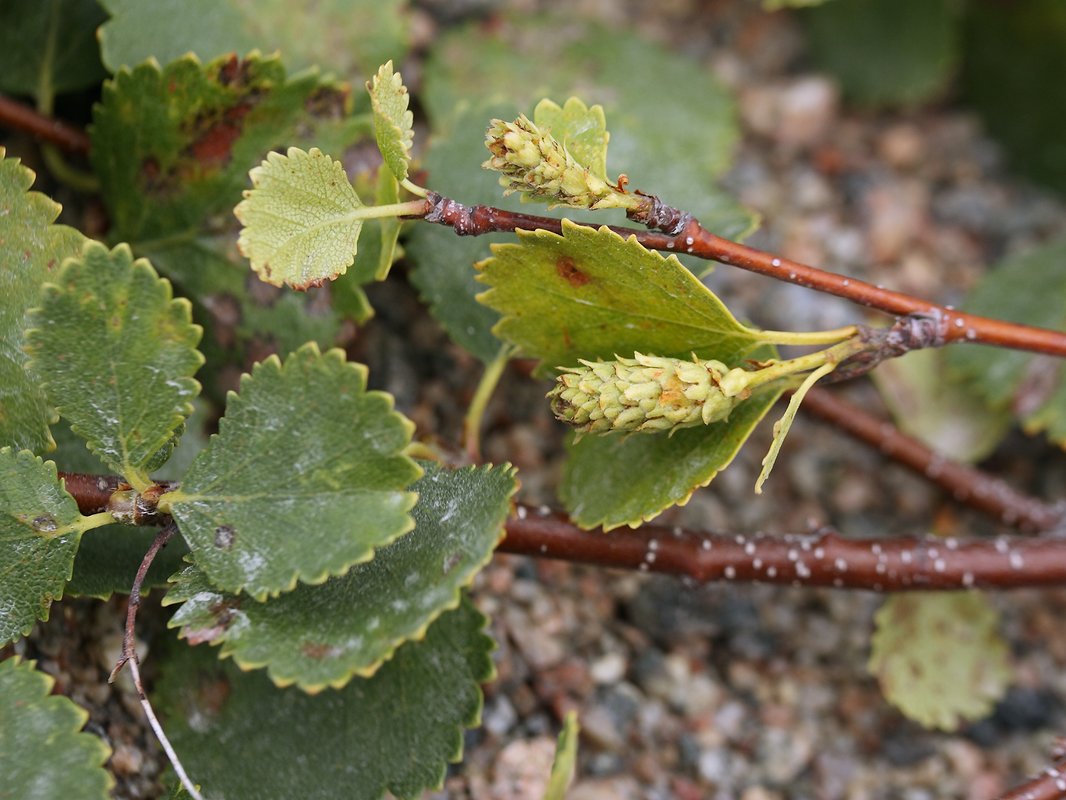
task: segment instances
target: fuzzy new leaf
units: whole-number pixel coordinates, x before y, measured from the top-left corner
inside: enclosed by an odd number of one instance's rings
[[[278,689],[262,673],[244,673],[200,648],[183,648],[172,661],[159,690],[161,705],[167,714],[169,735],[188,772],[223,797],[245,797],[249,786],[270,786],[270,796],[312,798],[320,800],[379,800],[386,790],[402,800],[420,798],[424,789],[441,786],[447,762],[460,759],[463,745],[462,729],[478,724],[482,702],[479,684],[492,677],[491,640],[483,632],[486,619],[466,600],[457,609],[441,616],[429,629],[424,640],[405,644],[371,678],[353,680],[342,689],[310,696],[299,691]]]
[[[29,309],[38,304],[41,287],[59,268],[64,259],[80,252],[85,237],[73,228],[53,224],[61,207],[40,193],[27,191],[34,181],[34,173],[20,164],[18,159],[4,157],[4,149],[0,148],[0,237],[4,244],[0,251],[0,444],[44,453],[54,445],[48,426],[54,416],[41,385],[25,371],[26,356],[23,347]]]
[[[319,285],[344,273],[354,260],[363,219],[357,213],[363,204],[348,180],[342,165],[316,148],[307,152],[291,146],[285,156],[271,152],[265,161],[249,173],[254,187],[245,193],[245,198],[234,210],[243,227],[237,244],[261,279],[276,286],[287,284],[297,290]]]
[[[409,108],[409,94],[400,74],[394,71],[390,61],[381,66],[371,81],[367,85],[373,110],[375,134],[378,146],[385,163],[399,182],[407,179],[413,141],[413,115]]]
[[[578,163],[590,170],[593,175],[606,180],[606,161],[609,136],[604,109],[599,105],[587,106],[583,101],[571,96],[562,107],[547,98],[541,100],[534,109],[533,122],[561,143]]]
[[[259,599],[293,589],[297,581],[319,584],[332,575],[340,575],[413,527],[409,513],[416,496],[406,489],[422,472],[403,452],[414,426],[392,408],[391,396],[366,390],[366,368],[346,361],[340,349],[323,354],[311,343],[285,358],[270,357],[242,379],[239,394],[230,394],[225,414],[215,435],[189,468],[179,490],[162,496],[160,503],[171,510],[193,552],[194,559],[217,588],[233,593],[246,592]]]
[[[77,505],[58,480],[55,465],[24,451],[16,453],[10,448],[1,448],[0,453],[0,613],[0,646],[28,633],[36,621],[48,619],[51,603],[63,596],[64,584],[70,578],[83,527]]]
[[[875,617],[876,626],[868,669],[876,676],[887,699],[907,716],[928,728],[955,730],[964,722],[977,719],[989,713],[1004,693],[1010,678],[1007,646],[997,631],[998,616],[986,596],[976,592],[962,593],[906,593],[889,597]]]
[[[762,343],[760,332],[741,325],[717,297],[675,259],[647,250],[632,237],[627,240],[606,228],[583,227],[564,220],[562,236],[545,231],[519,232],[519,244],[493,245],[493,257],[479,264],[480,280],[493,287],[477,298],[505,316],[493,329],[497,336],[520,347],[525,354],[540,359],[540,371],[577,363],[579,358],[609,360],[616,354],[629,356],[636,351],[680,358],[698,357],[732,363]]]
[[[294,683],[312,694],[328,685],[338,689],[355,676],[370,676],[404,641],[421,639],[430,625],[442,613],[459,605],[461,590],[488,561],[501,537],[516,483],[511,468],[448,470],[427,464],[425,476],[411,487],[420,497],[414,509],[415,529],[387,547],[378,549],[372,561],[352,567],[346,574],[315,586],[301,586],[266,603],[250,603],[216,591],[197,567],[187,567],[167,596],[165,604],[183,603],[169,623],[195,644],[206,640],[222,646],[221,655],[231,656],[243,670],[266,666],[270,676],[279,687]]]
[[[65,696],[51,694],[56,680],[35,668],[33,662],[22,662],[17,656],[0,662],[0,770],[4,777],[3,792],[5,796],[22,800],[53,800],[60,797],[75,800],[107,800],[114,781],[103,766],[110,755],[110,748],[98,737],[81,731],[90,715]]]
[[[90,242],[79,257],[67,261],[53,284],[46,285],[40,307],[32,313],[27,349],[31,357],[30,370],[41,379],[53,404],[99,457],[138,488],[147,481],[145,468],[193,409],[191,402],[201,387],[192,377],[204,361],[196,347],[201,330],[191,323],[191,307],[185,299],[173,299],[169,282],[158,277],[146,259],[133,260],[129,247],[121,245],[110,252],[100,243]]]

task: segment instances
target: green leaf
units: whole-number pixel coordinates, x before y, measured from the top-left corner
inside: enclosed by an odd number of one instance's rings
[[[26,356],[22,348],[29,309],[38,304],[41,285],[57,272],[63,259],[80,253],[84,237],[73,228],[53,224],[61,207],[40,193],[27,191],[34,181],[34,172],[20,165],[18,159],[4,157],[4,149],[0,148],[0,239],[5,244],[0,249],[0,444],[42,453],[51,449],[53,443],[48,426],[55,416],[49,407],[43,389],[24,369]]]
[[[390,395],[366,391],[366,367],[346,362],[340,349],[323,354],[311,343],[281,361],[271,356],[242,379],[240,394],[231,394],[218,432],[189,468],[179,490],[163,495],[160,506],[171,510],[198,563],[216,587],[234,593],[245,591],[258,599],[292,589],[298,580],[318,584],[373,556],[374,549],[390,542],[414,527],[409,513],[416,495],[405,490],[422,472],[403,452],[414,426],[393,409]]]
[[[836,78],[847,96],[864,105],[913,104],[924,101],[942,91],[951,77],[957,57],[957,32],[955,4],[952,0],[847,0],[828,3],[803,11],[802,15],[810,40],[810,52],[816,63]]]
[[[344,273],[354,260],[362,219],[358,214],[363,205],[349,181],[341,164],[314,147],[309,153],[291,146],[285,155],[270,153],[265,161],[250,172],[253,189],[245,192],[245,198],[234,211],[243,226],[238,245],[244,255],[250,259],[252,268],[263,280],[276,286],[288,285],[300,290],[319,285]]]
[[[378,146],[386,165],[398,181],[407,179],[413,141],[413,113],[408,109],[409,97],[407,88],[403,83],[401,75],[393,71],[391,59],[379,68],[372,81],[367,84],[373,112],[375,134]]]
[[[221,656],[231,656],[243,670],[266,666],[273,681],[281,687],[294,683],[312,694],[328,686],[339,689],[354,676],[370,676],[407,640],[422,638],[430,624],[442,613],[459,605],[460,591],[489,560],[501,537],[516,484],[512,468],[449,470],[427,464],[425,476],[412,487],[420,497],[414,509],[415,530],[376,552],[372,561],[352,567],[347,574],[317,586],[302,586],[266,603],[243,602],[237,597],[217,592],[196,566],[186,568],[168,594],[164,604],[183,603],[169,623],[194,644],[206,641],[222,645]]]
[[[870,373],[881,395],[900,429],[930,445],[935,451],[949,458],[968,463],[974,463],[990,455],[1006,434],[1010,424],[1010,416],[1006,409],[991,409],[972,391],[956,382],[946,381],[950,352],[964,348],[945,348],[914,351],[900,358],[887,359]]]
[[[566,800],[566,794],[575,774],[579,729],[577,714],[574,710],[566,714],[563,728],[558,736],[555,759],[553,763],[548,787],[542,800]]]
[[[878,678],[885,697],[908,717],[927,727],[949,731],[957,729],[963,722],[978,719],[988,714],[1005,692],[1010,679],[1008,647],[998,633],[998,616],[985,595],[975,592],[916,592],[890,596],[877,614],[868,670]]]
[[[17,656],[0,662],[0,772],[4,777],[3,795],[21,800],[54,800],[61,797],[71,800],[107,800],[114,781],[102,765],[110,756],[110,749],[100,738],[80,731],[89,719],[89,714],[66,697],[52,694],[55,681],[51,676],[34,669],[34,662],[23,662]]]
[[[757,392],[739,405],[727,421],[680,430],[671,436],[650,434],[585,436],[570,446],[559,489],[560,496],[572,519],[583,528],[602,526],[607,530],[625,525],[636,527],[672,506],[685,504],[696,489],[707,484],[732,461],[742,445],[782,392],[781,388],[770,387]]]
[[[980,115],[985,127],[1002,143],[1012,167],[1029,178],[1066,193],[1066,141],[1062,134],[1062,110],[1066,105],[1066,83],[1058,79],[1066,70],[1066,6],[1057,0],[1023,0],[1006,5],[986,0],[975,0],[964,5],[962,88],[969,103]]]
[[[105,75],[100,59],[95,29],[107,17],[94,0],[8,0],[0,5],[0,91],[21,95],[27,95],[50,102],[52,95],[97,85]]]
[[[478,725],[482,701],[478,684],[492,677],[491,640],[482,632],[486,619],[465,600],[459,608],[440,617],[429,629],[423,641],[406,643],[372,678],[353,680],[343,689],[310,696],[299,691],[278,689],[261,673],[244,673],[200,648],[184,648],[170,660],[157,698],[168,719],[167,731],[186,769],[204,786],[208,797],[244,797],[250,786],[270,786],[270,796],[347,800],[378,800],[386,790],[401,799],[421,797],[422,790],[441,786],[447,762],[459,760],[462,750],[462,728]]]
[[[64,591],[66,596],[81,596],[107,600],[114,594],[129,594],[137,571],[157,533],[155,529],[133,527],[126,525],[107,525],[83,537],[74,562],[73,574]],[[167,587],[168,578],[183,567],[183,558],[189,551],[184,542],[175,536],[155,558],[143,582],[142,590]]]
[[[718,298],[676,260],[645,249],[632,237],[627,240],[605,227],[589,228],[564,221],[562,237],[546,231],[518,232],[519,244],[493,245],[493,257],[479,265],[482,281],[493,287],[477,298],[505,316],[494,328],[495,335],[520,347],[525,355],[541,359],[540,371],[576,364],[578,359],[612,358],[616,354],[628,357],[637,351],[663,356],[687,358],[692,354],[731,363],[762,343],[761,334],[740,324]]]
[[[334,72],[346,79],[361,79],[389,58],[401,59],[407,48],[407,26],[404,0],[258,0],[252,5],[236,0],[154,0],[149,4],[138,0],[100,0],[113,18],[100,29],[103,61],[112,72],[153,57],[164,65],[192,51],[204,61],[233,52],[242,55],[256,49],[265,52],[279,51],[291,70],[317,65]]]
[[[1066,373],[1061,360],[1029,353],[986,347],[950,347],[947,357],[950,368],[966,381],[966,386],[996,411],[1010,410],[1030,433],[1045,431],[1050,440],[1066,447]],[[1001,264],[988,273],[970,293],[963,305],[967,312],[1058,330],[1066,330],[1066,240],[1059,239]]]
[[[62,597],[64,585],[70,577],[80,538],[85,527],[76,503],[59,482],[54,463],[46,462],[26,451],[16,452],[6,447],[0,449],[0,613],[0,646],[28,633],[37,619],[47,621],[52,601]]]
[[[200,386],[192,377],[204,360],[196,348],[201,329],[192,325],[189,302],[172,298],[170,283],[158,277],[147,260],[133,261],[129,248],[123,244],[109,252],[102,244],[91,242],[86,244],[81,257],[68,260],[53,283],[46,285],[40,307],[32,312],[28,342],[30,370],[41,378],[53,403],[95,454],[132,483],[147,481],[145,467],[194,408],[191,403]]]
[[[666,202],[695,214],[706,227],[727,238],[740,238],[753,230],[755,218],[712,182],[729,166],[739,134],[734,103],[728,91],[697,61],[665,50],[642,37],[567,15],[533,17],[514,14],[501,16],[492,27],[473,25],[454,29],[434,42],[425,71],[424,103],[437,127],[450,123],[462,102],[502,96],[515,102],[511,113],[493,115],[510,120],[545,97],[580,97],[584,102],[603,104],[611,136],[612,170],[627,174],[631,186],[659,195]],[[624,223],[624,213],[620,211],[594,217],[602,224]],[[431,171],[432,187],[439,192],[434,175]],[[482,120],[482,133],[491,117]],[[482,146],[479,162],[486,159]]]
[[[543,131],[551,135],[565,147],[579,164],[589,169],[592,174],[606,180],[606,160],[609,135],[606,126],[606,119],[602,106],[595,105],[590,108],[578,98],[570,97],[562,107],[547,98],[541,100],[534,110],[533,122]]]

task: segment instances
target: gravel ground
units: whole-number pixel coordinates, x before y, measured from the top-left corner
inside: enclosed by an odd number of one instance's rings
[[[882,600],[874,594],[757,586],[690,586],[681,581],[500,555],[478,580],[474,597],[493,620],[499,678],[487,687],[483,727],[468,734],[465,762],[454,770],[439,798],[540,798],[561,717],[578,709],[583,732],[573,800],[609,798],[875,799],[991,798],[1045,764],[1053,737],[1066,729],[1066,590],[994,594],[1012,656],[1013,685],[992,716],[953,735],[923,731],[889,706],[865,669],[873,614]],[[987,265],[1066,229],[1066,208],[1052,196],[1013,180],[975,118],[947,103],[905,113],[856,113],[843,109],[834,82],[807,69],[803,35],[789,15],[764,16],[753,3],[661,2],[654,19],[640,21],[643,4],[570,1],[570,11],[637,21],[647,34],[706,63],[737,94],[744,128],[742,146],[726,184],[765,218],[753,245],[949,304],[958,301]],[[800,417],[763,497],[750,494],[769,435],[763,430],[716,483],[664,517],[664,522],[724,531],[798,531],[826,523],[855,536],[927,532],[961,535],[996,531],[991,522],[955,505],[934,488],[825,426]],[[52,620],[15,648],[58,678],[58,688],[92,711],[90,728],[112,743],[119,798],[156,797],[162,762],[129,686],[104,684],[120,643],[123,604],[71,601],[55,605]],[[355,344],[379,388],[389,389],[420,430],[454,441],[480,367],[446,339],[406,287],[395,282],[372,290],[379,317]],[[486,416],[485,457],[519,466],[523,501],[552,504],[562,439],[542,400],[545,388],[516,371],[507,372]],[[767,328],[830,328],[858,320],[854,306],[722,267],[710,280],[734,308]],[[1063,458],[1040,443],[1014,434],[996,453],[993,466],[1023,489],[1063,485]],[[165,618],[151,601],[142,610],[140,636],[150,646]],[[867,384],[850,389],[864,406],[877,407],[877,396]],[[427,14],[419,20],[427,37],[435,24]]]

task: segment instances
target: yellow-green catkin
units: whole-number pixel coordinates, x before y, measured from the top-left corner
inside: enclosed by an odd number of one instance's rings
[[[485,144],[492,156],[481,166],[501,173],[500,184],[506,188],[508,193],[515,191],[556,204],[589,208],[628,207],[634,202],[632,196],[624,193],[577,162],[563,144],[523,115],[513,122],[493,119],[487,131]]]
[[[707,424],[726,419],[735,406],[750,395],[748,384],[753,373],[740,368],[730,368],[718,361],[683,360],[635,353],[633,358],[616,357],[613,361],[599,362],[581,361],[582,367],[568,368],[557,378],[556,386],[548,393],[555,416],[583,433],[632,432],[660,432]]]

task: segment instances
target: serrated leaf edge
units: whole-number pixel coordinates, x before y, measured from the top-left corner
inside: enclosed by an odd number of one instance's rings
[[[463,600],[464,592],[491,561],[496,549],[505,537],[505,524],[513,504],[513,498],[518,489],[517,481],[507,497],[506,509],[499,523],[499,531],[493,547],[489,549],[484,558],[473,564],[468,579],[456,586],[453,598],[435,609],[422,625],[403,638],[394,640],[376,661],[364,667],[350,670],[343,678],[322,683],[301,682],[298,677],[280,675],[269,660],[240,659],[236,645],[232,645],[224,636],[208,640],[208,644],[219,649],[219,659],[230,658],[241,671],[248,672],[264,668],[271,681],[279,688],[286,688],[294,685],[311,696],[327,688],[341,689],[354,678],[370,678],[385,664],[392,659],[398,649],[407,643],[423,641],[428,630],[442,615],[459,607]],[[482,472],[487,473],[500,468],[504,475],[514,480],[518,469],[506,461],[500,465],[489,464],[466,467],[456,471]],[[378,549],[396,541],[400,536],[386,544],[375,547],[367,560],[350,565],[344,572],[330,577],[343,577],[352,566],[372,561]],[[176,605],[192,598],[173,598],[168,591],[160,603],[164,606]],[[167,624],[167,628],[179,628],[179,639],[187,638],[183,626],[171,618]],[[169,578],[168,582],[176,585],[180,572]],[[219,600],[223,600],[226,594],[235,595],[218,589]],[[414,530],[413,526],[405,534]]]
[[[378,71],[366,85],[370,97],[373,113],[376,140],[384,158],[385,154],[382,148],[382,137],[379,133],[379,127],[389,126],[394,134],[394,139],[404,153],[402,174],[397,173],[386,157],[385,166],[393,173],[397,180],[401,182],[407,179],[413,141],[413,112],[409,110],[410,95],[402,80],[401,73],[393,71],[393,63],[390,59],[380,67]],[[402,103],[401,119],[397,120],[388,115],[382,108],[380,86],[388,84],[382,92],[388,90]]]

